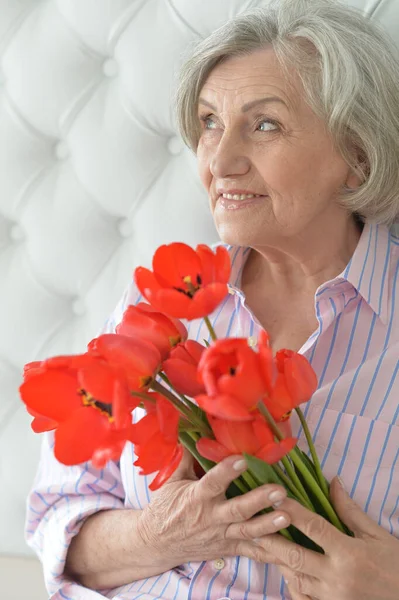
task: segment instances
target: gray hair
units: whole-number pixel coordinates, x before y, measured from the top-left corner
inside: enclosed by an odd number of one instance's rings
[[[355,190],[343,187],[336,200],[359,217],[390,225],[399,218],[399,68],[397,48],[381,26],[365,17],[360,11],[333,0],[272,0],[268,4],[238,15],[215,31],[195,48],[181,70],[175,98],[178,124],[183,140],[195,153],[201,133],[197,111],[200,91],[214,67],[230,57],[246,55],[271,44],[285,74],[289,67],[294,67],[303,85],[306,101],[317,116],[324,120],[337,149],[349,166],[361,179],[362,184]]]

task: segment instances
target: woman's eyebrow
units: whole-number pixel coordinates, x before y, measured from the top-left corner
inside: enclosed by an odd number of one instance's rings
[[[263,104],[275,102],[281,103],[288,109],[287,105],[280,97],[274,96],[270,96],[263,98],[259,99],[249,102],[245,104],[241,107],[241,112],[246,112],[258,105]],[[199,100],[199,104],[202,104],[216,111],[218,109],[206,100],[200,97]]]

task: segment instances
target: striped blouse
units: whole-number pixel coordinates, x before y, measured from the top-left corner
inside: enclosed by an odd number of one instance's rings
[[[354,254],[343,272],[317,289],[314,300],[318,327],[299,351],[310,361],[318,377],[318,389],[304,410],[325,474],[330,480],[336,473],[340,474],[350,494],[371,517],[393,535],[399,537],[399,426],[398,421],[399,377],[399,305],[398,298],[399,240],[387,227],[368,222],[364,228]],[[151,500],[150,477],[140,475],[132,464],[135,460],[134,447],[128,442],[119,463],[109,463],[105,469],[97,470],[89,463],[67,468],[56,461],[52,452],[53,434],[45,434],[39,468],[28,501],[26,536],[28,543],[38,554],[43,564],[46,584],[52,600],[99,600],[105,598],[116,600],[262,600],[282,600],[289,597],[277,567],[254,562],[244,557],[222,557],[214,561],[187,563],[167,572],[113,589],[93,591],[64,578],[63,571],[68,545],[88,516],[103,509],[141,509]],[[219,337],[257,337],[260,326],[247,306],[240,286],[242,270],[250,249],[242,247],[228,247],[232,263],[230,292],[210,318]],[[140,296],[134,284],[130,284],[114,313],[105,325],[103,332],[113,332],[126,307],[139,301]],[[200,319],[189,324],[189,337],[198,340],[208,339],[207,328]],[[303,431],[293,415],[293,430],[299,437],[299,445],[305,450]]]

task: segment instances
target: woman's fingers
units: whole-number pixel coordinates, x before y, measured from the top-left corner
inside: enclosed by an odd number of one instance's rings
[[[229,485],[247,469],[247,466],[242,456],[231,456],[223,460],[204,475],[197,485],[197,492],[200,496],[201,500],[219,499],[223,498]]]
[[[261,515],[257,517],[239,522],[232,523],[227,527],[226,534],[226,539],[251,539],[251,540],[275,533],[289,526],[290,522],[288,514],[280,511],[273,511],[270,513]]]
[[[220,522],[227,524],[241,522],[251,518],[257,513],[266,508],[270,508],[276,503],[282,502],[286,497],[286,491],[280,486],[273,484],[266,484],[241,496],[236,497],[225,502],[216,508],[216,515]]]
[[[309,596],[311,592],[314,594],[315,590],[318,586],[318,582],[309,576],[298,577],[296,573],[284,565],[280,565],[279,567],[282,574],[291,594],[292,600],[316,600],[315,595]]]

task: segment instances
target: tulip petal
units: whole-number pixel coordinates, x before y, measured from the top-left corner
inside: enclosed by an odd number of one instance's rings
[[[205,387],[197,381],[197,367],[182,360],[170,358],[163,363],[163,370],[175,389],[182,394],[191,397],[205,393]]]
[[[184,279],[188,278],[195,288],[198,284],[197,277],[201,275],[201,265],[200,260],[194,249],[183,243],[176,242],[168,245],[163,245],[158,248],[154,255],[152,264],[154,273],[158,281],[162,281],[162,285],[187,290],[187,285]]]
[[[159,428],[166,442],[174,443],[177,444],[178,438],[178,428],[180,415],[176,408],[164,397],[159,393],[156,403],[157,413]]]
[[[132,425],[132,429],[130,439],[131,442],[140,446],[146,444],[156,435],[159,430],[158,419],[156,413],[147,414],[143,417],[136,423]]]
[[[151,296],[151,304],[169,316],[176,318],[187,318],[192,300],[188,295],[173,289],[161,289],[158,293]]]
[[[84,407],[75,411],[68,420],[60,424],[55,433],[55,438],[54,453],[57,460],[62,463],[69,466],[75,465],[90,460],[94,452],[99,446],[104,445],[107,435],[110,429],[110,424],[108,418],[92,407]]]
[[[234,421],[216,418],[208,415],[209,422],[217,441],[232,453],[241,454],[245,452],[249,454],[255,453],[262,445],[254,434],[253,425],[256,421]]]
[[[71,414],[74,411],[82,406],[82,400],[79,394],[79,385],[77,377],[63,371],[49,370],[41,374],[31,377],[19,387],[21,398],[28,408],[34,411],[43,417],[59,422],[65,421]]]
[[[231,272],[231,264],[230,255],[227,249],[223,246],[219,246],[216,248],[215,265],[215,280],[220,283],[225,283],[226,285],[229,281]]]
[[[186,316],[187,320],[192,320],[210,315],[228,294],[228,289],[226,284],[218,283],[213,283],[204,288],[203,288],[196,292],[190,304],[188,315]]]
[[[199,244],[196,248],[196,252],[200,260],[201,266],[201,286],[205,287],[212,283],[216,280],[215,275],[215,256],[210,247],[204,244]]]
[[[202,438],[196,442],[196,446],[197,450],[201,456],[216,463],[218,463],[232,454],[230,451],[221,444],[215,440],[210,439],[206,438]]]
[[[285,376],[287,389],[293,401],[293,408],[304,402],[308,401],[316,390],[318,385],[317,377],[313,369],[307,359],[302,355],[298,353],[294,353],[291,359],[286,361],[285,366]]]
[[[227,419],[237,421],[251,421],[254,417],[249,413],[247,409],[238,402],[233,397],[220,395],[216,396],[201,395],[194,397],[200,407],[208,413],[216,417],[223,419]]]
[[[115,376],[114,371],[107,365],[98,361],[97,363],[93,361],[93,363],[89,367],[85,367],[79,370],[77,375],[80,387],[83,389],[97,400],[107,404],[111,404],[113,400]]]
[[[157,475],[149,486],[150,491],[154,491],[160,488],[172,475],[175,471],[179,465],[183,457],[183,447],[180,445],[178,445],[172,458],[168,464],[159,471]]]
[[[257,452],[256,456],[260,458],[269,464],[274,464],[280,460],[293,449],[297,442],[297,438],[286,438],[279,443],[271,443],[266,445]]]
[[[149,302],[151,302],[150,298],[160,290],[162,289],[162,287],[157,280],[154,275],[152,271],[143,267],[137,267],[134,272],[134,279],[137,287],[141,293],[144,298]]]

